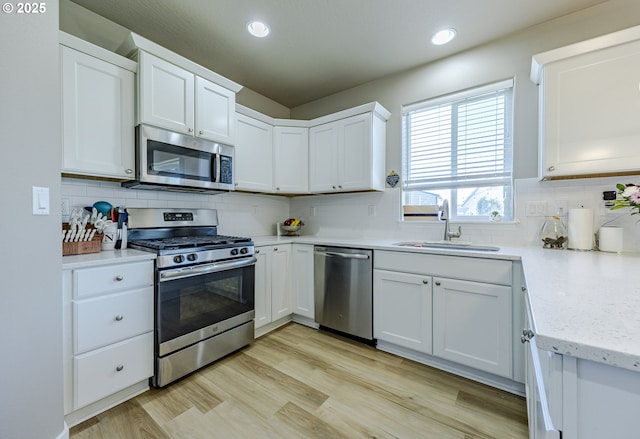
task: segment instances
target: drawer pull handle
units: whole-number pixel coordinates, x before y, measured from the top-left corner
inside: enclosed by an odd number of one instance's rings
[[[123,315],[117,315],[115,318],[116,321],[122,321],[123,319]]]
[[[125,278],[121,275],[119,275],[115,277],[115,280],[117,281],[121,281]]]
[[[119,372],[123,370],[124,368],[124,366],[123,365],[119,365],[116,367],[116,371]]]

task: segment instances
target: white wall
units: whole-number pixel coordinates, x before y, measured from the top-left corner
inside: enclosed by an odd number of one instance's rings
[[[0,276],[2,283],[0,290],[0,349],[0,439],[49,439],[61,437],[65,434],[63,415],[62,358],[62,321],[60,211],[60,92],[58,43],[58,1],[46,1],[46,12],[37,15],[0,13],[0,119],[1,123],[0,160],[2,167],[0,182],[3,211],[0,222],[2,226]],[[49,187],[52,202],[50,216],[32,216],[32,186]]]
[[[387,128],[386,174],[393,170],[401,173],[401,109],[403,105],[511,77],[515,78],[514,174],[516,179],[516,215],[521,224],[463,224],[463,237],[471,240],[504,244],[534,243],[533,238],[542,224],[543,218],[530,218],[525,216],[526,201],[566,199],[570,208],[583,205],[597,209],[596,226],[610,218],[610,214],[601,217],[599,206],[602,189],[614,190],[616,182],[640,182],[640,178],[604,179],[584,179],[568,182],[537,182],[537,135],[538,89],[529,79],[531,58],[534,54],[639,24],[640,2],[636,0],[612,0],[593,7],[531,28],[449,58],[377,80],[292,109],[292,118],[308,119],[372,101],[378,101],[392,113]],[[294,198],[291,204],[291,215],[306,218],[311,226],[305,229],[323,234],[340,233],[353,236],[387,236],[400,239],[409,238],[439,239],[442,234],[442,224],[399,223],[400,209],[400,189],[394,188],[378,194]],[[625,232],[629,239],[628,249],[640,250],[637,244],[639,231],[630,224],[629,214],[617,221],[626,223]],[[309,217],[310,207],[316,207],[316,217]],[[369,216],[370,206],[374,206],[375,216]],[[584,201],[579,202],[574,198],[577,192]]]

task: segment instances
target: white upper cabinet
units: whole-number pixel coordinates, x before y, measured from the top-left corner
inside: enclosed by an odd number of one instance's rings
[[[196,77],[196,90],[195,99],[196,111],[195,115],[196,119],[195,124],[196,135],[200,137],[227,144],[233,145],[235,142],[235,93],[210,81],[200,77]]]
[[[275,119],[241,105],[236,105],[237,128],[236,169],[236,189],[241,190],[288,195],[315,193],[352,192],[384,189],[385,165],[385,145],[386,121],[391,114],[379,104],[375,102],[311,120]],[[271,134],[272,140],[266,139]]]
[[[137,58],[139,64],[138,77],[138,123],[144,123],[230,145],[235,145],[235,94],[243,87],[238,84],[138,35],[131,33],[116,51],[122,55]]]
[[[341,118],[338,113],[311,121],[309,151],[309,184],[311,193],[321,193],[378,190],[384,190],[386,123],[390,113],[376,103],[372,110]],[[365,105],[345,112],[353,113],[367,106]],[[325,122],[329,118],[338,119]]]
[[[62,111],[63,136],[62,173],[121,179],[132,178],[134,166],[134,123],[135,77],[136,63],[66,34],[60,33],[61,47]]]
[[[640,25],[632,28],[533,56],[531,79],[540,85],[539,142],[539,175],[542,180],[575,176],[616,175],[640,172],[640,88]]]
[[[238,131],[235,152],[235,181],[236,189],[241,190],[269,193],[273,191],[273,129],[272,125],[245,115],[238,113],[237,118]]]
[[[235,143],[235,93],[229,90],[166,61],[141,50],[139,55],[140,69],[140,91],[139,114],[140,122],[162,127],[170,130],[194,135],[214,141],[232,145]]]
[[[139,115],[140,123],[150,124],[178,132],[193,134],[194,128],[195,75],[166,61],[148,53],[141,51],[139,55]]]
[[[276,193],[289,194],[303,194],[309,192],[309,172],[308,168],[309,156],[309,129],[306,127],[274,126],[274,188]]]

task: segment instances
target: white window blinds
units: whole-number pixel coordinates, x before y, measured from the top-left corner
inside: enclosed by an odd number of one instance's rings
[[[498,83],[404,107],[403,111],[404,161],[404,190],[425,190],[439,188],[453,188],[485,186],[510,186],[512,178],[512,102],[513,80]]]

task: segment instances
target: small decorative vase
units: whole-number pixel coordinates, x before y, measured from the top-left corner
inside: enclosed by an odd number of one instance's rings
[[[559,216],[552,216],[546,218],[539,235],[543,243],[543,248],[558,249],[564,249],[568,239],[567,230]]]

